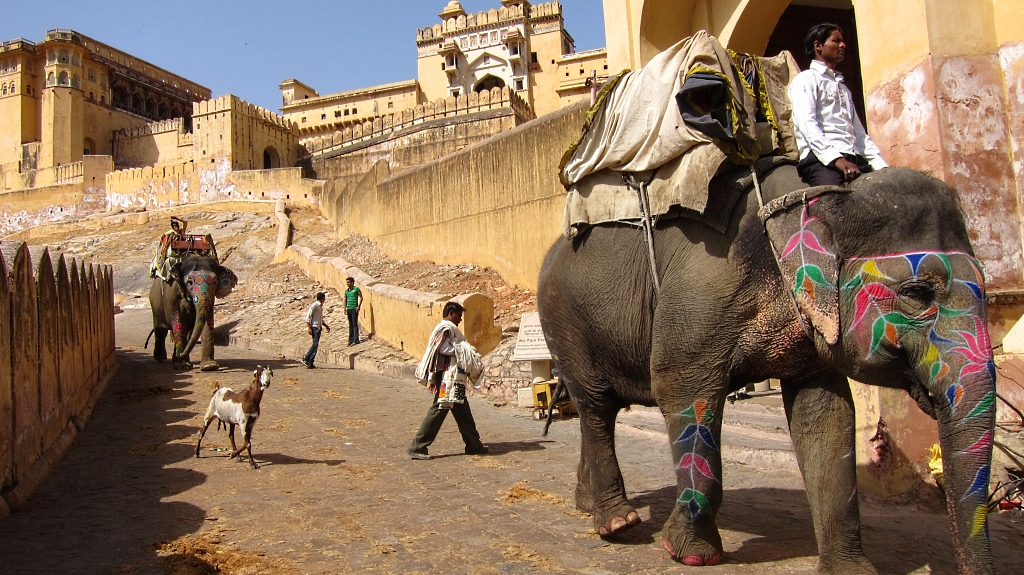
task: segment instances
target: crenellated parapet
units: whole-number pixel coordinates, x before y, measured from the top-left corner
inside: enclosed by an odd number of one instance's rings
[[[135,138],[167,132],[176,131],[180,133],[184,133],[184,125],[182,117],[160,121],[152,122],[128,129],[123,128],[114,132],[114,137],[115,141]]]
[[[223,112],[231,112],[238,115],[238,119],[253,119],[260,123],[285,131],[292,131],[294,124],[279,114],[262,107],[252,104],[230,94],[225,94],[214,99],[193,103],[193,117],[197,118]]]
[[[468,115],[490,110],[509,109],[519,121],[524,122],[534,118],[534,114],[528,103],[514,91],[506,87],[445,98],[368,120],[343,124],[334,133],[304,138],[299,141],[300,146],[304,148],[306,157],[315,156],[382,136],[388,135],[424,122]]]
[[[453,15],[442,19],[442,23],[417,30],[417,43],[423,43],[433,42],[444,37],[445,35],[495,27],[516,23],[522,23],[525,19],[525,12],[523,4],[514,4],[472,14],[461,13],[457,16]],[[529,7],[529,18],[549,17],[561,13],[561,6],[556,1]]]

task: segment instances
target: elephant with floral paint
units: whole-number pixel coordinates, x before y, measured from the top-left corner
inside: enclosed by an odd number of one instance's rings
[[[202,339],[202,357],[200,367],[201,371],[214,371],[220,368],[214,358],[214,304],[216,299],[228,296],[237,283],[237,277],[231,270],[220,265],[216,258],[191,255],[185,257],[172,268],[170,282],[155,277],[150,292],[150,298],[155,336],[154,357],[158,362],[167,359],[165,340],[167,333],[171,332],[174,347],[172,361],[176,368],[191,369],[190,354],[197,342]]]
[[[876,385],[905,389],[938,422],[955,555],[961,573],[992,573],[986,511],[994,421],[994,367],[987,329],[984,275],[974,256],[955,194],[940,181],[909,169],[890,168],[862,176],[847,188],[804,188],[792,165],[769,166],[759,175],[760,189],[752,192],[749,168],[719,176],[711,184],[711,202],[723,201],[722,187],[743,189],[724,234],[692,218],[658,220],[653,237],[660,290],[656,289],[642,231],[627,224],[603,224],[591,227],[572,240],[559,240],[549,252],[539,279],[539,310],[543,328],[568,390],[579,408],[582,438],[576,506],[591,513],[602,537],[625,530],[641,521],[627,499],[614,448],[616,412],[630,404],[657,405],[666,419],[677,476],[677,502],[661,533],[667,552],[689,566],[720,563],[723,549],[715,518],[722,500],[721,424],[726,396],[750,383],[777,377],[813,516],[821,573],[876,573],[862,552],[855,468],[854,404],[847,378]]]

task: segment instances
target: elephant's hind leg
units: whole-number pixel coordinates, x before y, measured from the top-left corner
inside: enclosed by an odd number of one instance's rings
[[[626,499],[624,483],[615,453],[614,440],[614,426],[619,407],[605,406],[596,406],[582,402],[586,407],[580,407],[581,433],[581,456],[576,497],[578,508],[588,507],[594,518],[595,528],[601,536],[614,535],[640,523],[639,515]]]
[[[156,327],[154,329],[154,359],[159,362],[165,361],[167,358],[166,341],[165,343],[168,331],[166,328]]]
[[[837,373],[832,372],[804,381],[782,381],[783,396],[797,458],[800,466],[812,514],[819,553],[818,573],[860,575],[877,573],[863,554],[860,535],[860,523],[856,483],[856,473],[853,399],[846,378]]]

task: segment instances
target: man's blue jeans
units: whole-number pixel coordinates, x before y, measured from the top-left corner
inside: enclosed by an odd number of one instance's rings
[[[319,342],[322,331],[322,328],[314,327],[312,330],[312,344],[309,350],[302,360],[308,365],[313,365],[318,349]]]

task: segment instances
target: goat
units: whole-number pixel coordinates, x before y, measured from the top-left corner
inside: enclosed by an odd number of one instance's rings
[[[264,392],[270,385],[273,372],[270,367],[257,366],[253,373],[254,379],[249,388],[237,393],[229,388],[216,387],[206,412],[195,450],[195,457],[199,458],[201,442],[214,417],[228,425],[232,451],[229,460],[238,457],[243,450],[248,450],[249,462],[253,469],[259,468],[253,457],[251,449],[251,437],[253,428],[260,413],[260,403]],[[244,445],[237,449],[234,434],[236,425],[242,426],[244,434]]]

